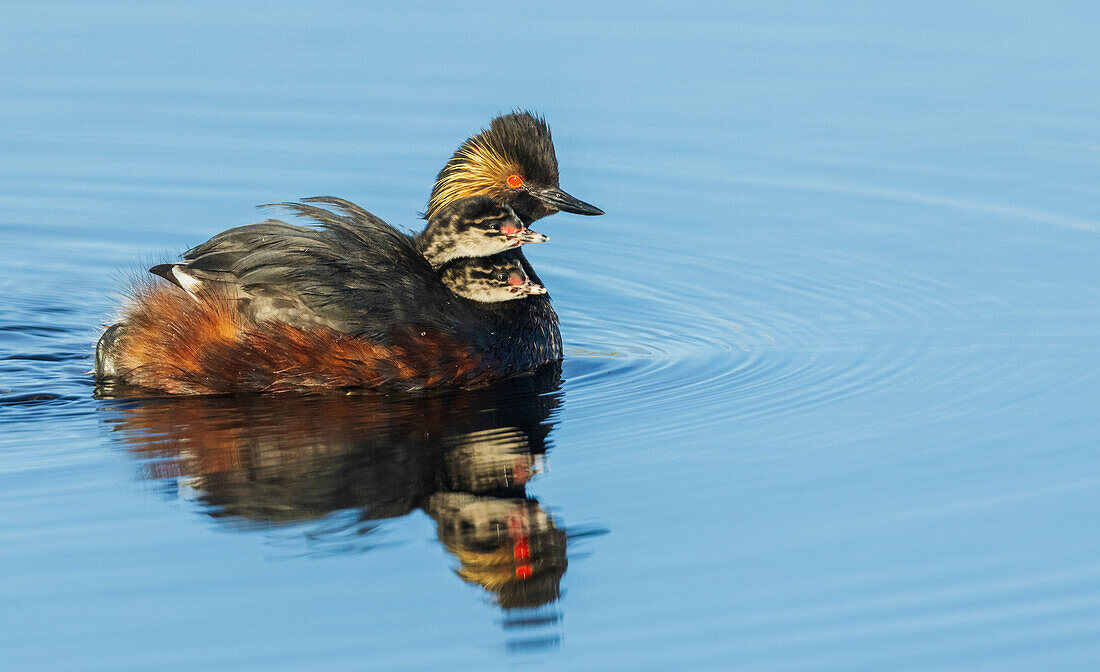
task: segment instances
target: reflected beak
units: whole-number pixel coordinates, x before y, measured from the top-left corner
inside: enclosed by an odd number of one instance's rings
[[[541,285],[533,282],[528,279],[524,283],[512,287],[511,290],[514,293],[526,295],[539,295],[547,293],[546,289]]]
[[[519,245],[533,243],[540,243],[548,240],[548,236],[529,229],[523,229],[521,232],[505,237],[509,240],[515,241]]]
[[[552,187],[546,189],[531,192],[535,197],[548,206],[563,212],[585,215],[603,215],[604,211],[595,206],[575,198],[557,187]]]

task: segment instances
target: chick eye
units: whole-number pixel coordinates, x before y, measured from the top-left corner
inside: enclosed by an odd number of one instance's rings
[[[518,174],[512,174],[507,177],[506,182],[509,187],[516,189],[523,187],[525,183],[522,177]]]
[[[504,282],[508,281],[508,275],[505,271],[501,271],[496,273],[495,278],[497,281]]]

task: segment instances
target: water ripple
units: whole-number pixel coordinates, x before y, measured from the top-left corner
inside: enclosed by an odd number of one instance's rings
[[[693,423],[712,422],[719,418],[758,419],[793,413],[863,395],[910,390],[925,393],[965,380],[970,413],[985,404],[983,392],[1007,380],[1023,387],[1029,380],[1027,362],[1005,360],[990,349],[990,356],[956,357],[958,335],[982,330],[981,314],[1005,310],[1005,298],[951,284],[920,270],[886,264],[870,254],[795,246],[767,252],[768,264],[753,261],[751,249],[730,260],[728,253],[710,254],[704,248],[653,260],[651,248],[587,241],[571,260],[585,272],[552,269],[566,290],[584,291],[586,310],[573,310],[566,296],[561,309],[571,359],[566,362],[572,403],[584,408],[585,421],[596,422],[622,412],[641,415],[661,408],[661,428],[635,424],[636,432],[676,432]],[[919,415],[922,421],[952,413],[960,401],[957,395],[948,403],[928,402]],[[655,262],[664,266],[652,285],[640,279],[637,270]],[[918,422],[917,415],[889,421]]]

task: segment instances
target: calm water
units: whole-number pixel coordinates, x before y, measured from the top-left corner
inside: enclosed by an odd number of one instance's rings
[[[354,2],[329,6],[40,2],[0,5],[0,668],[6,670],[299,669],[1092,670],[1100,659],[1100,49],[1100,14],[1091,3],[892,9],[868,2],[840,12],[797,3],[756,10],[709,6],[608,5],[364,8]],[[89,375],[92,347],[128,275],[229,227],[259,219],[253,204],[328,193],[354,199],[394,223],[415,226],[435,173],[462,139],[513,106],[541,110],[554,128],[564,189],[607,210],[602,219],[558,215],[537,227],[553,239],[529,255],[554,295],[569,353],[562,368],[481,392],[406,398],[96,399]]]

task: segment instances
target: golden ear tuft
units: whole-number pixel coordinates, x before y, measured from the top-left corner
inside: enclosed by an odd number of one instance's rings
[[[512,186],[513,177],[522,182],[517,163],[490,144],[481,136],[475,136],[466,141],[454,155],[440,174],[429,201],[427,214],[429,218],[447,204],[473,196],[500,197],[505,190],[505,185]]]

